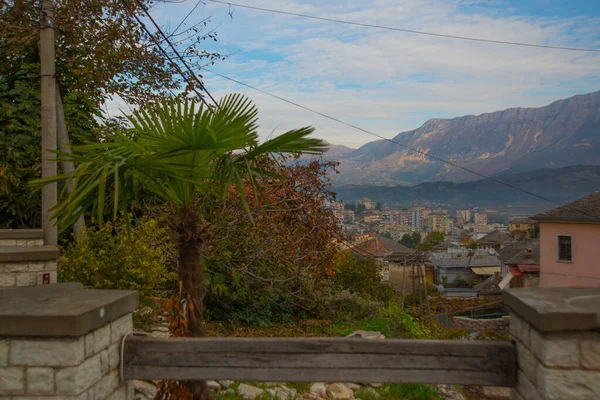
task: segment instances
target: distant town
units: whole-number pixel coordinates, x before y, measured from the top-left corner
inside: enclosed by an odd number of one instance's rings
[[[493,223],[488,223],[488,213],[493,213],[497,211],[477,207],[461,209],[451,212],[447,209],[431,209],[421,206],[398,209],[387,207],[369,198],[363,198],[355,203],[333,202],[329,203],[329,208],[333,209],[346,234],[350,237],[371,232],[387,237],[395,241],[400,241],[404,235],[416,232],[425,233],[438,232],[444,234],[449,241],[453,238],[458,241],[467,239],[478,240],[495,230],[512,228],[522,232],[529,237],[533,234],[533,222],[521,217],[516,216],[511,219],[509,224]],[[518,220],[522,223],[511,223]]]

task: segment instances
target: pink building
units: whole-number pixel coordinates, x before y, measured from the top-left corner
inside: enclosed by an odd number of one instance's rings
[[[578,286],[600,286],[600,191],[583,198],[543,213],[536,215],[533,219],[540,223],[540,287]]]

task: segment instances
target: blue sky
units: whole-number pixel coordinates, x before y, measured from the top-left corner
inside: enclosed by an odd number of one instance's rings
[[[189,19],[192,23],[210,15],[212,27],[218,26],[219,42],[210,44],[210,49],[232,55],[211,68],[218,72],[373,131],[390,138],[400,132],[418,127],[429,118],[443,118],[488,112],[518,106],[542,106],[560,98],[600,90],[600,53],[586,53],[507,46],[469,42],[330,23],[233,7],[233,20],[227,6],[207,2],[198,7]],[[490,39],[577,47],[600,48],[600,2],[595,0],[407,0],[309,0],[236,0],[237,3],[333,18],[425,31]],[[280,133],[300,126],[313,125],[317,130],[316,135],[334,143],[356,147],[376,139],[205,72],[206,87],[217,97],[233,91],[247,94],[259,105],[261,136]],[[161,4],[151,11],[161,25],[174,26],[195,6],[196,0],[176,4]]]

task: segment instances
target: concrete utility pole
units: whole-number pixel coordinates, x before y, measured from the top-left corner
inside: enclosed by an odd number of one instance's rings
[[[41,73],[41,101],[42,163],[41,172],[42,178],[54,177],[57,173],[56,155],[51,152],[57,149],[57,125],[55,66],[54,27],[54,0],[41,0],[40,27],[40,38],[39,49]],[[57,204],[57,184],[53,183],[43,186],[42,191],[42,208],[41,212],[42,228],[44,232],[44,245],[57,245],[57,227],[50,217],[51,213],[50,209]]]
[[[64,153],[71,153],[70,142],[68,134],[62,101],[59,88],[56,88],[56,99],[57,121],[57,133],[58,149]],[[82,232],[85,226],[84,216],[82,214],[73,225],[75,241],[79,241]],[[72,161],[68,161],[63,159],[60,163],[63,174],[71,174],[74,170],[74,165]],[[72,193],[73,179],[66,182],[68,194]]]

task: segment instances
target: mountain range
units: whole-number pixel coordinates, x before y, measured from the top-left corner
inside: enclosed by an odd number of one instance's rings
[[[554,169],[544,169],[521,173],[498,175],[494,178],[517,188],[512,188],[489,179],[458,183],[454,182],[427,182],[416,185],[406,186],[344,185],[333,187],[338,199],[348,203],[366,197],[385,204],[397,204],[407,207],[415,205],[422,205],[454,209],[472,206],[490,207],[523,206],[534,206],[540,209],[552,208],[559,204],[569,202],[600,190],[600,166],[590,166],[576,165]],[[547,201],[517,189],[522,189],[552,201]]]
[[[391,140],[488,176],[500,174],[518,173],[547,168],[556,168],[574,165],[600,165],[600,91],[556,101],[547,106],[536,108],[515,108],[478,115],[471,115],[448,119],[430,119],[419,128],[398,134]],[[340,174],[335,177],[335,184],[366,184],[381,186],[408,185],[438,181],[461,182],[477,180],[481,177],[384,140],[378,140],[366,144],[356,150],[341,146],[333,146],[326,158],[340,160]]]

